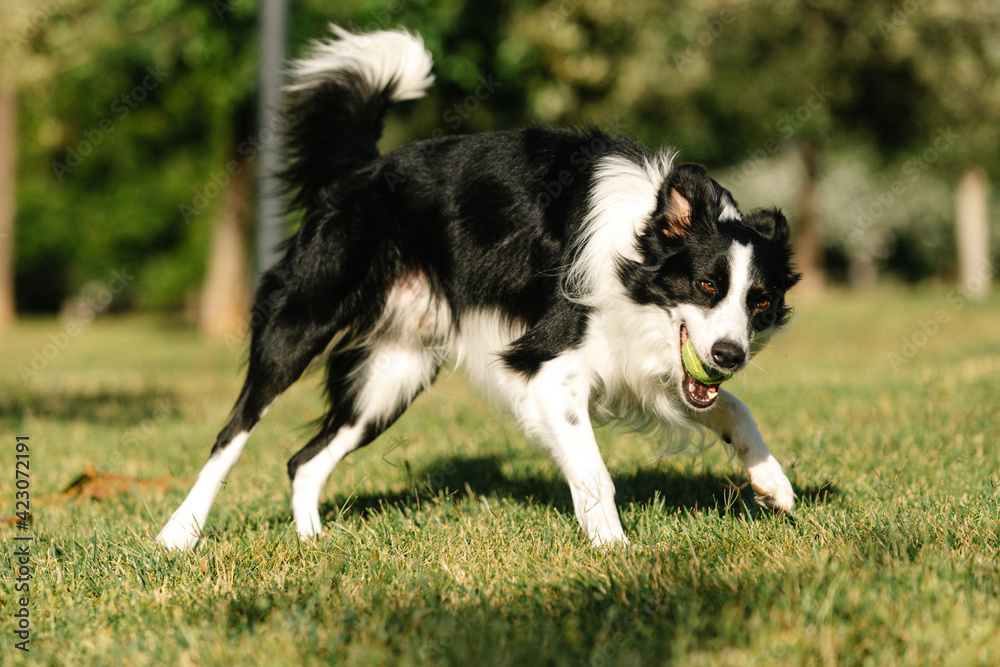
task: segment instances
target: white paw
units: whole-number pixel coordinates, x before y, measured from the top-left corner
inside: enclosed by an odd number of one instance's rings
[[[156,542],[169,550],[184,551],[193,549],[198,543],[200,536],[199,528],[171,518],[157,536]]]
[[[577,519],[594,547],[623,546],[628,545],[618,514],[617,509],[611,499],[613,495],[613,491],[603,496],[604,502],[595,504],[577,513]]]
[[[323,531],[322,522],[317,507],[299,511],[300,512],[293,511],[293,515],[295,520],[296,531],[301,540],[307,540],[315,538],[321,535]]]
[[[765,507],[791,513],[794,506],[794,492],[790,483],[778,462],[772,456],[766,462],[755,467],[748,471],[751,483],[757,494],[757,502]]]
[[[584,487],[572,487],[576,518],[594,547],[623,546],[628,544],[622,528],[618,512],[613,500],[614,488],[609,479],[605,485],[596,489]]]
[[[629,546],[629,542],[620,528],[616,532],[611,530],[599,530],[591,536],[591,545],[598,548],[625,547]]]
[[[317,538],[322,535],[322,528],[314,528],[316,529],[311,528],[297,528],[297,534],[301,540],[309,540]]]

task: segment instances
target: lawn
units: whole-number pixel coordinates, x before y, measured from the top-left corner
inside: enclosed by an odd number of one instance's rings
[[[469,388],[458,373],[443,377],[388,434],[344,462],[331,478],[322,508],[328,531],[321,539],[302,544],[293,531],[284,463],[309,436],[308,422],[322,413],[318,373],[306,378],[285,395],[258,428],[216,506],[198,549],[174,555],[154,546],[153,538],[196,476],[239,388],[244,341],[205,344],[191,331],[157,318],[106,318],[74,327],[57,319],[30,320],[1,336],[0,431],[5,442],[0,483],[0,518],[15,517],[16,437],[29,437],[32,522],[26,531],[4,523],[0,607],[3,664],[468,664],[681,665],[1000,664],[1000,415],[1000,296],[977,304],[944,287],[840,294],[799,306],[795,322],[731,388],[752,408],[770,448],[785,466],[799,499],[794,519],[757,512],[743,472],[722,446],[666,456],[662,444],[620,428],[601,427],[598,436],[616,486],[630,550],[594,550],[576,525],[568,490],[548,458],[524,442],[511,419]],[[17,549],[30,534],[30,654],[17,650]]]

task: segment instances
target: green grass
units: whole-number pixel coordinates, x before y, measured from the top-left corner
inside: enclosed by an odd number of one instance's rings
[[[650,439],[605,427],[597,434],[617,487],[623,522],[633,550],[592,550],[576,524],[567,488],[548,458],[525,443],[510,418],[468,389],[459,375],[444,377],[388,434],[344,462],[331,479],[322,508],[328,532],[315,542],[300,543],[292,529],[284,462],[310,435],[304,424],[323,410],[315,374],[292,388],[259,427],[212,513],[204,540],[194,553],[169,554],[153,546],[153,537],[189,488],[226,416],[241,380],[242,348],[201,342],[194,333],[151,319],[98,320],[68,341],[37,375],[22,381],[20,374],[66,326],[57,320],[31,321],[2,336],[0,517],[14,515],[14,437],[30,435],[34,525],[31,654],[13,650],[14,526],[1,526],[0,661],[42,664],[654,664],[1000,664],[1000,423],[996,398],[1000,393],[1000,299],[974,304],[946,291],[888,289],[869,294],[836,294],[816,304],[801,304],[795,324],[731,388],[750,405],[773,452],[784,465],[800,498],[794,521],[755,511],[744,473],[721,446],[662,459]],[[57,497],[89,465],[100,471],[144,479],[176,477],[166,493],[144,484],[104,501]],[[932,337],[917,335],[941,312],[943,323]]]

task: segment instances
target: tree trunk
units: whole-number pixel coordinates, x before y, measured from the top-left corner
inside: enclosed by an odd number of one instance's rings
[[[242,168],[232,176],[223,196],[222,208],[213,233],[207,273],[200,301],[199,328],[205,336],[215,339],[244,335],[247,329],[250,294],[250,284],[245,235],[247,223],[248,177],[246,168]]]
[[[795,262],[803,276],[802,281],[796,290],[799,294],[814,296],[823,291],[825,284],[823,272],[821,252],[818,236],[818,202],[817,187],[819,175],[819,148],[811,142],[804,142],[799,145],[799,152],[804,171],[804,178],[797,205],[797,218],[794,222],[795,226]]]
[[[0,84],[0,329],[7,327],[14,323],[16,316],[14,286],[14,225],[16,208],[15,195],[17,144],[17,104],[14,92]]]
[[[978,167],[971,167],[965,171],[959,182],[956,193],[956,233],[958,248],[959,286],[967,296],[974,298],[982,298],[988,293],[992,274],[987,207],[988,195],[988,183],[985,171]]]

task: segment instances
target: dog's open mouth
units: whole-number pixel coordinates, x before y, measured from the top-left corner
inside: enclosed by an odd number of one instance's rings
[[[681,389],[684,397],[692,407],[703,409],[710,407],[718,397],[719,385],[729,377],[712,369],[706,368],[694,350],[693,345],[688,345],[688,333],[686,326],[682,324],[680,330],[680,345],[682,365],[684,372]]]

